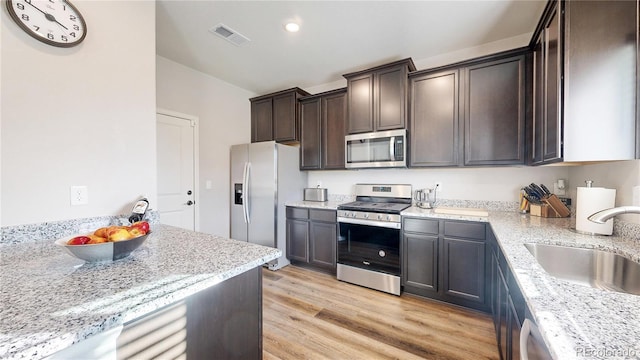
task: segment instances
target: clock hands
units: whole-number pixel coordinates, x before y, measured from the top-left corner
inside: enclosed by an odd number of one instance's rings
[[[66,30],[68,30],[68,28],[56,20],[55,16],[52,15],[44,11],[37,7],[38,6],[33,5],[31,1],[25,1],[25,2],[33,7],[40,12],[44,14],[46,19],[50,21],[55,22],[65,29]]]

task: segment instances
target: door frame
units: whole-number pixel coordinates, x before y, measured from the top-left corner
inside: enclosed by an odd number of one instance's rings
[[[200,231],[200,199],[199,162],[199,117],[178,112],[161,108],[156,108],[156,115],[163,115],[190,121],[192,124],[194,140],[193,141],[194,147],[193,151],[194,157],[194,162],[193,166],[194,172],[193,176],[194,182],[194,200],[195,204],[194,213],[194,227],[195,231]],[[157,162],[156,164],[156,175],[157,173]],[[157,139],[157,132],[156,134],[156,141]]]

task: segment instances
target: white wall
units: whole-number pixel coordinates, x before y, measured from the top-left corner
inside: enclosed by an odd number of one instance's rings
[[[593,180],[596,187],[616,188],[616,206],[624,206],[633,205],[640,206],[640,160],[632,160],[630,161],[624,161],[580,166],[570,168],[569,173],[569,187],[573,198],[575,199],[577,191],[577,187],[585,187],[585,180]],[[621,215],[619,218],[623,220],[640,224],[640,215]]]
[[[76,47],[67,49],[50,46],[31,38],[10,19],[5,10],[1,11],[1,104],[2,130],[1,157],[1,199],[2,217],[0,221],[3,226],[126,213],[139,195],[148,195],[152,204],[156,204],[155,116],[155,2],[147,1],[82,1],[74,3],[86,19],[88,31],[84,42]],[[89,205],[73,206],[69,205],[69,188],[73,185],[87,185],[89,192]]]
[[[201,231],[229,238],[230,178],[229,150],[231,145],[250,142],[250,105],[249,98],[255,96],[255,94],[184,66],[165,58],[157,56],[157,104],[160,108],[199,117],[199,152],[200,158],[199,167],[200,171],[199,182],[199,222]],[[207,180],[212,182],[212,189],[205,189]]]
[[[421,70],[443,66],[475,58],[522,47],[527,46],[533,33],[527,33],[513,37],[504,39],[481,45],[475,47],[467,48],[452,52],[442,54],[428,58],[422,59],[413,59],[416,66],[417,70]],[[329,83],[305,88],[306,91],[315,94],[339,88],[346,87],[348,82],[343,77],[342,79]]]
[[[505,167],[503,168],[461,168],[439,169],[384,169],[332,171],[309,171],[308,182],[310,187],[315,187],[319,182],[328,189],[329,194],[353,194],[353,185],[357,183],[388,183],[411,184],[414,190],[428,187],[433,188],[435,182],[442,182],[442,188],[437,197],[442,199],[473,200],[518,201],[520,188],[533,182],[537,184],[542,183],[552,189],[553,183],[558,179],[568,177],[568,167]]]

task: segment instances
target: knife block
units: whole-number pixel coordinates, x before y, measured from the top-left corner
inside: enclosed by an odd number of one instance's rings
[[[562,202],[556,195],[552,194],[542,199],[543,204],[530,204],[530,213],[532,216],[536,216],[548,218],[561,218],[570,216],[570,210]]]

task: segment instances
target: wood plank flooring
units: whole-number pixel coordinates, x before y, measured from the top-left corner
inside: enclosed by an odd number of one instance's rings
[[[294,266],[288,266],[275,272],[263,269],[263,359],[406,359],[499,359],[491,316],[408,295],[396,296],[339,281],[333,276]]]

